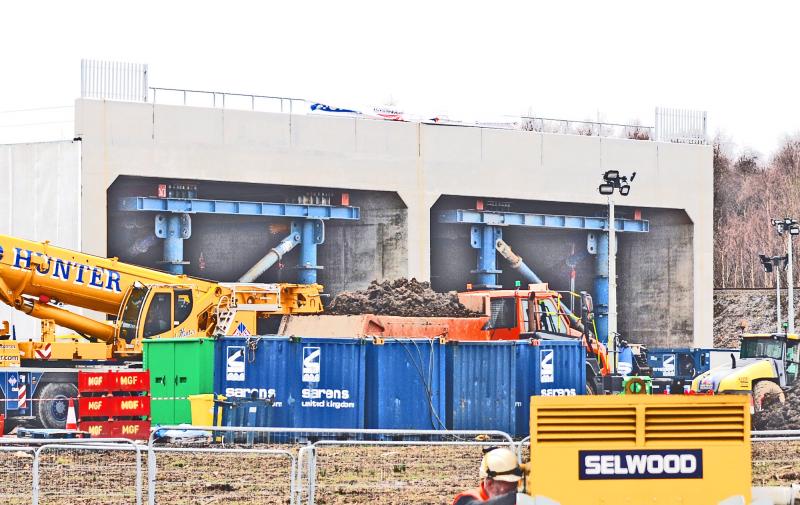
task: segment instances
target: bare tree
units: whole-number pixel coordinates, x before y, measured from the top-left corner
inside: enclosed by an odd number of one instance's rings
[[[717,138],[714,144],[714,271],[715,286],[727,288],[750,287],[774,287],[775,275],[764,275],[757,254],[781,255],[785,248],[782,237],[778,237],[770,223],[772,218],[791,217],[800,218],[800,136],[787,137],[775,156],[765,163],[755,151],[744,149],[735,159],[723,149],[723,143]]]

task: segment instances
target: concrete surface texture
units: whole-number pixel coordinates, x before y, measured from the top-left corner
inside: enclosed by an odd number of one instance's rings
[[[81,146],[79,142],[66,141],[0,145],[0,233],[29,240],[42,241],[48,240],[60,246],[75,249],[80,249],[80,183],[80,160]],[[0,320],[7,320],[14,326],[17,336],[21,339],[40,334],[41,321],[0,303]],[[12,254],[8,244],[0,244],[4,254]]]
[[[431,279],[431,209],[443,195],[510,199],[557,204],[563,202],[588,205],[601,212],[606,199],[597,193],[601,172],[610,169],[638,173],[631,194],[617,204],[653,210],[649,236],[622,239],[619,252],[630,257],[620,261],[620,329],[655,336],[661,333],[665,344],[711,346],[712,330],[712,237],[713,183],[711,147],[504,130],[314,116],[90,100],[76,100],[76,135],[82,139],[82,166],[81,247],[89,253],[107,254],[106,191],[120,175],[396,192],[405,207],[407,252],[389,259],[388,273]],[[373,269],[386,268],[386,260],[369,259],[369,248],[350,261],[374,261]],[[653,307],[659,310],[657,319],[650,316]]]

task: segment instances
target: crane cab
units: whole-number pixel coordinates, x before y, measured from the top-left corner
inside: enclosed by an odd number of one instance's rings
[[[134,283],[126,294],[118,317],[116,347],[119,354],[136,354],[141,353],[143,338],[165,338],[197,336],[203,328],[199,328],[198,318],[191,318],[195,306],[196,290],[189,286],[171,285],[160,285],[146,286],[140,283]]]
[[[271,316],[295,313],[317,314],[323,311],[320,296],[322,286],[314,284],[309,285],[293,284],[224,283],[214,284],[207,288],[190,285],[146,285],[135,281],[126,293],[117,319],[115,345],[115,354],[120,355],[134,355],[142,353],[143,339],[203,337],[232,335],[245,336],[269,333],[264,322],[280,320]]]

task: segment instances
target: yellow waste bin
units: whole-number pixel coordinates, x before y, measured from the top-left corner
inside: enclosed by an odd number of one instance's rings
[[[199,394],[197,395],[189,395],[188,398],[190,402],[191,410],[191,424],[195,426],[214,426],[214,416],[215,394]],[[217,417],[216,425],[221,426],[222,419],[220,407]],[[217,399],[224,401],[227,398],[221,395],[216,395]]]

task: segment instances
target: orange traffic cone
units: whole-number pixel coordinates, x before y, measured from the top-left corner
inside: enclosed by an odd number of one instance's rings
[[[69,403],[66,423],[65,430],[78,430],[77,424],[76,417],[73,400],[74,399],[70,398]]]

